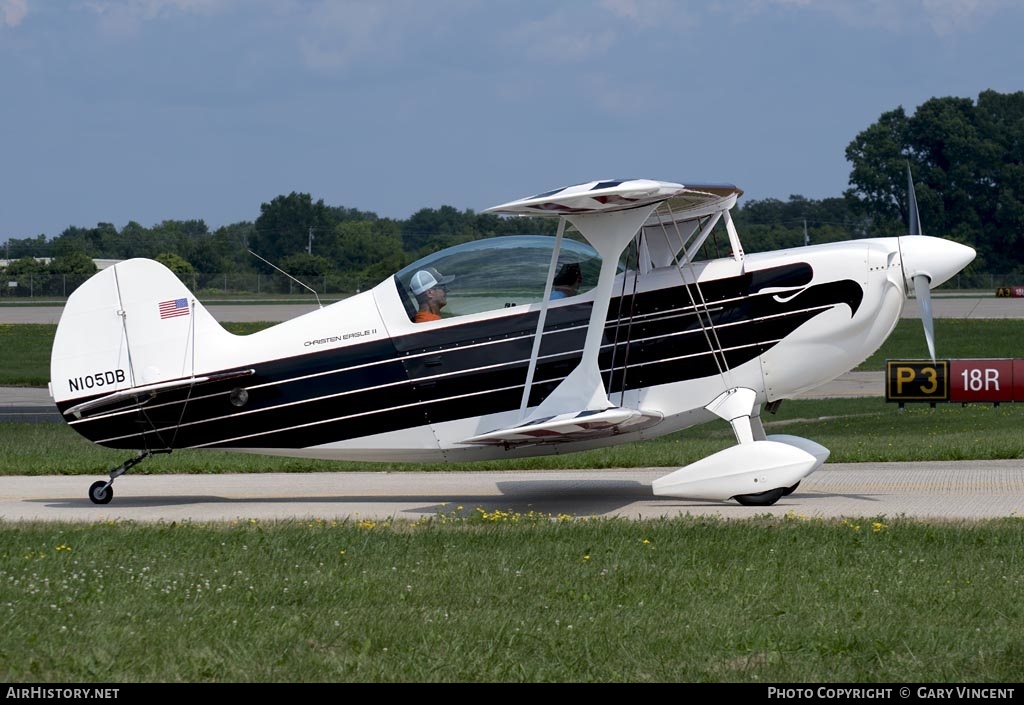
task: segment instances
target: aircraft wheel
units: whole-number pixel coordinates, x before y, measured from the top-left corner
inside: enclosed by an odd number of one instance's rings
[[[786,492],[787,488],[778,488],[754,494],[739,495],[735,496],[736,501],[744,506],[769,506],[775,504]]]
[[[783,492],[783,496],[787,496],[793,493],[799,486],[801,482],[797,482],[797,483],[790,487],[786,488]]]
[[[95,504],[107,504],[112,500],[113,494],[112,486],[107,486],[106,481],[97,481],[90,486],[89,493],[89,499]]]

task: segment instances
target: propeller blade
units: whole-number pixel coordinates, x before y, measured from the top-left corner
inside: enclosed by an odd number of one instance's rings
[[[933,321],[930,292],[930,278],[923,274],[913,276],[915,295],[918,301],[927,344],[930,356],[933,363],[935,362],[934,326]],[[909,160],[907,166],[908,192],[908,235],[922,235],[919,213],[914,185]]]
[[[932,361],[935,362],[935,351],[934,330],[930,292],[930,278],[926,275],[920,274],[913,277],[915,294],[918,301],[927,344]]]
[[[907,164],[908,190],[908,207],[909,235],[922,235],[920,220],[915,191],[909,161]]]

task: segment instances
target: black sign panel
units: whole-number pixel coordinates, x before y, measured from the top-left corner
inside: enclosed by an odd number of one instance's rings
[[[919,401],[930,402],[949,401],[949,384],[948,380],[949,360],[930,361],[914,360],[886,360],[886,402]]]

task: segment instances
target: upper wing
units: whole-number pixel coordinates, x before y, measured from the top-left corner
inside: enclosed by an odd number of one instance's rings
[[[528,215],[566,215],[617,211],[663,201],[685,189],[682,184],[644,179],[598,181],[557,189],[489,208],[483,212]]]

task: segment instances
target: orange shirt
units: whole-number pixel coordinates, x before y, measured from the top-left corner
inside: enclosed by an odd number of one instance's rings
[[[440,315],[429,312],[431,311],[419,310],[414,318],[414,322],[418,323],[432,321],[441,319]]]

